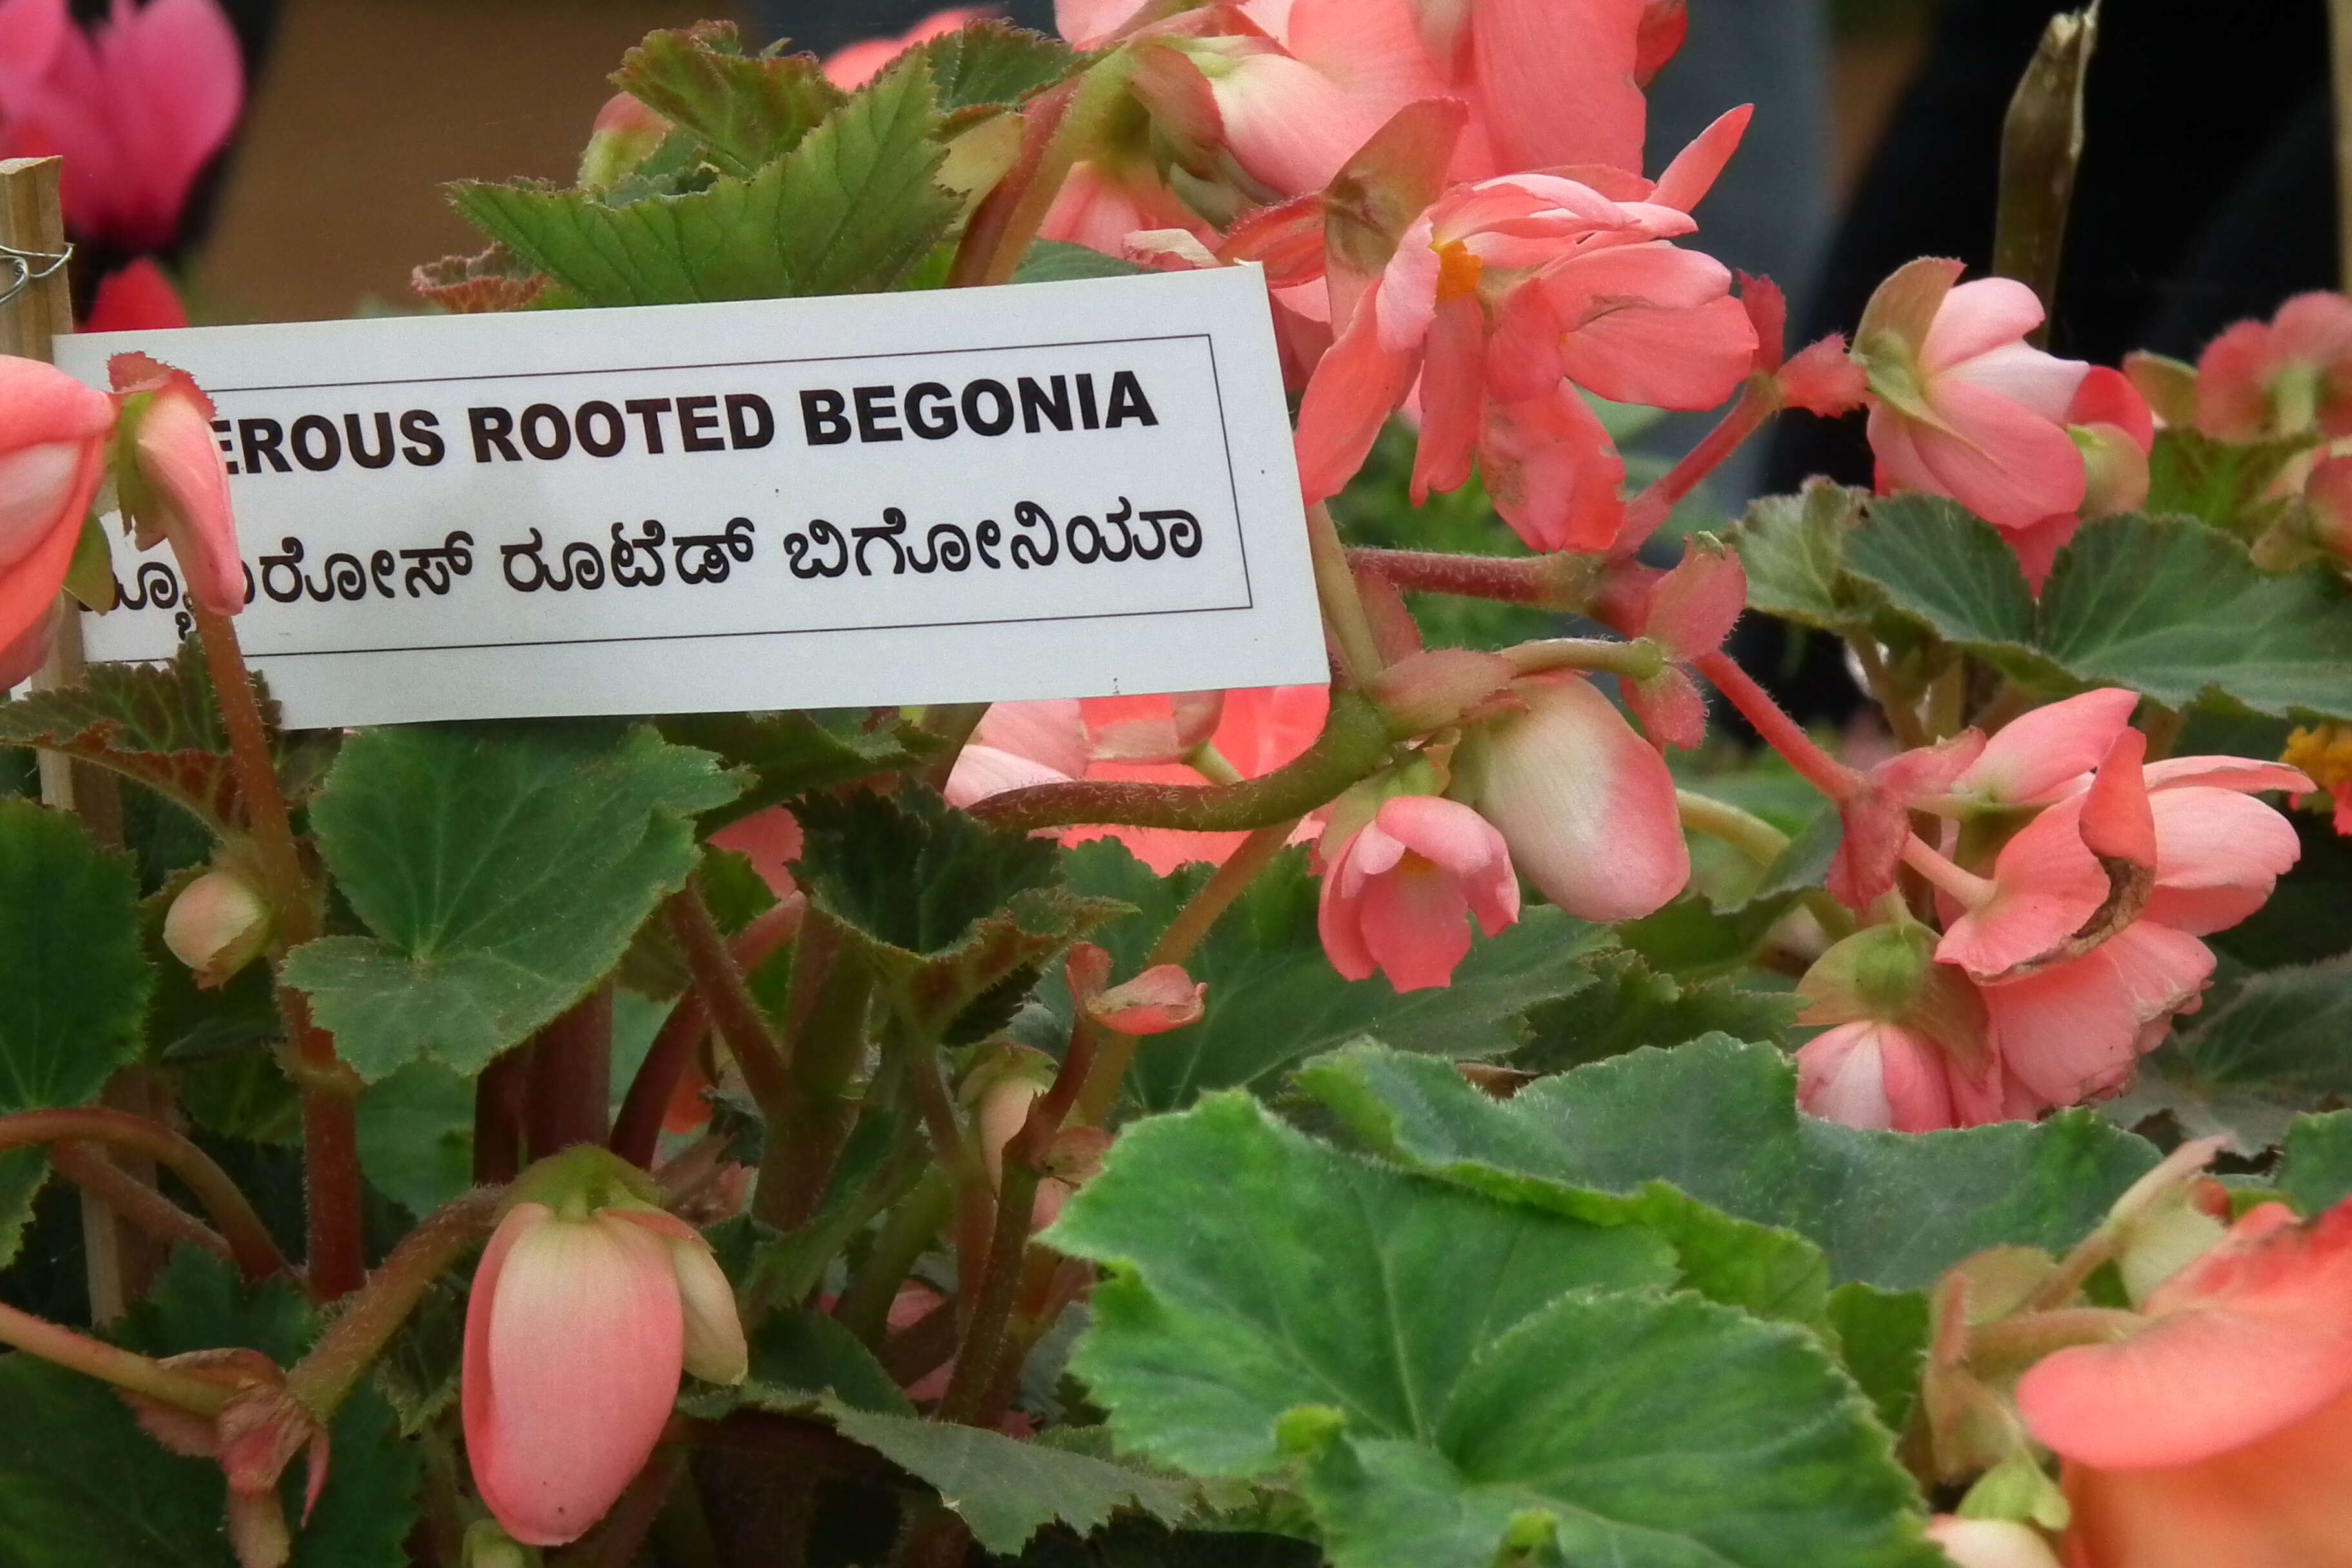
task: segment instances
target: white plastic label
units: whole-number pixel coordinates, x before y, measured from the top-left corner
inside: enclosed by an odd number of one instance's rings
[[[992,289],[652,308],[392,319],[75,336],[58,342],[58,364],[100,386],[112,353],[140,349],[191,373],[214,398],[248,582],[238,636],[293,726],[995,700],[1246,687],[1322,680],[1326,663],[1276,347],[1261,275],[1244,268]],[[168,658],[189,624],[169,551],[138,552],[109,523],[121,607],[83,621],[91,662]]]

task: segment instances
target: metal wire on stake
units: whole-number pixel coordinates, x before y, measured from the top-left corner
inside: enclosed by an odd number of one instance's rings
[[[58,252],[46,252],[25,249],[0,242],[0,261],[13,271],[14,277],[0,291],[0,307],[6,306],[32,283],[47,279],[68,266],[75,253],[75,247],[68,241]]]

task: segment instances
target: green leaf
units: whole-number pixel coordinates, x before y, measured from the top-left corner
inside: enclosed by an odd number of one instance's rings
[[[1827,1311],[1838,1342],[1842,1363],[1871,1398],[1882,1422],[1889,1431],[1903,1432],[1916,1395],[1930,1335],[1927,1297],[1920,1291],[1886,1292],[1859,1282],[1848,1282],[1831,1292]]]
[[[341,1057],[370,1082],[425,1058],[468,1076],[577,1001],[618,962],[633,932],[694,868],[698,856],[688,817],[731,800],[739,786],[706,753],[666,744],[648,728],[551,725],[530,728],[431,727],[368,731],[350,741],[310,814],[321,849],[341,891],[375,936],[322,938],[289,954],[281,977],[311,994],[317,1021],[334,1034]]]
[[[1894,606],[1923,621],[1948,641],[1974,647],[2025,649],[2034,636],[2034,601],[2012,551],[1996,528],[1946,498],[1911,495],[1871,500],[1864,521],[1845,537],[1845,568],[1884,590]]]
[[[2299,1115],[2288,1128],[2277,1181],[2278,1188],[2308,1217],[2322,1214],[2352,1196],[2352,1110],[2340,1110],[2323,1115]]]
[[[1131,1517],[1114,1520],[1108,1527],[1084,1540],[1065,1530],[1049,1531],[1037,1538],[1022,1556],[1004,1568],[1320,1568],[1325,1559],[1312,1544],[1291,1537],[1263,1532],[1218,1530],[1173,1530],[1150,1519]]]
[[[1043,1528],[1059,1521],[1083,1533],[1104,1526],[1117,1510],[1140,1509],[1165,1522],[1173,1522],[1190,1511],[1192,1489],[1181,1480],[987,1430],[862,1410],[829,1399],[824,1410],[843,1435],[877,1451],[937,1489],[944,1504],[961,1517],[983,1549],[993,1553],[1017,1552]]]
[[[2176,709],[2218,689],[2249,708],[2278,717],[2303,711],[2352,718],[2352,593],[2335,573],[2316,566],[2274,576],[2259,570],[2243,544],[2190,519],[2131,515],[2088,522],[2058,559],[2042,599],[2043,651],[2083,682],[2122,684]]]
[[[1244,1094],[1209,1096],[1188,1112],[1135,1122],[1113,1147],[1101,1173],[1067,1205],[1047,1240],[1060,1251],[1110,1266],[1095,1297],[1096,1320],[1071,1364],[1109,1410],[1120,1447],[1197,1474],[1244,1477],[1268,1472],[1283,1462],[1276,1426],[1296,1407],[1339,1407],[1360,1431],[1413,1433],[1477,1354],[1565,1291],[1591,1285],[1628,1288],[1670,1283],[1675,1265],[1670,1247],[1641,1228],[1609,1228],[1484,1196],[1339,1152],[1279,1123]]]
[[[750,1366],[745,1381],[738,1387],[698,1390],[685,1401],[690,1413],[708,1419],[722,1418],[731,1409],[749,1408],[788,1414],[815,1409],[831,1394],[847,1409],[912,1418],[915,1407],[866,1346],[852,1331],[830,1315],[803,1308],[772,1313],[754,1330],[749,1344]]]
[[[550,184],[458,183],[450,196],[462,214],[527,262],[556,279],[583,305],[611,306],[878,291],[896,285],[948,233],[959,213],[957,200],[932,179],[945,151],[931,136],[937,121],[929,68],[919,58],[895,68],[799,141],[790,153],[747,179],[727,175],[689,195],[652,195],[618,207]]]
[[[960,29],[929,40],[917,50],[929,66],[940,110],[950,111],[982,107],[1012,107],[1067,75],[1079,57],[1058,39],[985,17]]]
[[[815,909],[855,933],[914,1026],[938,1035],[978,998],[1024,972],[1030,976],[1055,952],[1102,921],[1126,911],[1124,904],[1077,895],[1062,884],[1053,844],[1021,834],[993,832],[921,786],[907,783],[887,797],[863,790],[847,797],[811,796],[795,805],[806,844],[795,873]],[[1006,997],[1008,1017],[1018,991]]]
[[[1660,972],[1698,979],[1729,974],[1747,967],[1776,925],[1795,903],[1794,892],[1781,892],[1720,910],[1703,894],[1687,893],[1651,915],[1616,927],[1618,940]]]
[[[100,665],[86,670],[81,685],[0,700],[0,746],[40,746],[109,768],[157,791],[223,834],[243,820],[239,788],[208,672],[192,641],[167,665]],[[298,804],[314,788],[333,752],[331,742],[320,738],[288,739],[277,731],[277,710],[262,691],[263,712],[274,736],[281,789]]]
[[[1868,493],[1814,479],[1798,495],[1768,497],[1756,501],[1729,534],[1748,578],[1749,606],[1761,612],[1840,634],[1867,623],[1877,605],[1876,596],[1844,572],[1845,536],[1860,519]]]
[[[1919,1135],[1857,1131],[1801,1115],[1795,1105],[1795,1069],[1778,1049],[1715,1037],[1666,1051],[1645,1049],[1536,1082],[1503,1103],[1488,1099],[1438,1065],[1365,1045],[1320,1060],[1300,1082],[1359,1132],[1423,1165],[1488,1170],[1605,1194],[1633,1194],[1659,1181],[1738,1218],[1798,1232],[1827,1253],[1833,1282],[1860,1280],[1891,1290],[1922,1289],[1959,1259],[1999,1244],[2064,1250],[2101,1221],[2113,1199],[2158,1161],[2155,1148],[2082,1110],[2044,1121]]]
[[[1399,995],[1384,978],[1349,983],[1332,970],[1316,930],[1318,884],[1302,848],[1285,851],[1252,884],[1186,963],[1187,973],[1209,986],[1202,1022],[1144,1044],[1129,1074],[1128,1094],[1139,1110],[1178,1110],[1205,1092],[1228,1088],[1266,1088],[1296,1062],[1370,1031],[1398,1047],[1453,1059],[1497,1058],[1521,1044],[1528,1008],[1580,992],[1593,980],[1586,963],[1605,934],[1547,907],[1531,908],[1497,939],[1477,941],[1449,987]],[[1122,977],[1140,968],[1150,944],[1209,873],[1206,868],[1187,868],[1170,879],[1158,878],[1115,841],[1103,839],[1066,853],[1071,879],[1079,889],[1136,905],[1141,912],[1096,932]],[[1066,1028],[1071,1010],[1057,977],[1042,988],[1038,998]]]
[[[1696,1299],[1581,1292],[1567,1296],[1493,1343],[1426,1414],[1426,1430],[1406,1436],[1349,1425],[1309,1453],[1302,1483],[1336,1568],[1482,1568],[1514,1560],[1660,1568],[1936,1568],[1947,1559],[1923,1539],[1924,1510],[1868,1405],[1810,1335]]]
[[[1556,1543],[1562,1560],[1664,1567],[1705,1562],[1761,1568],[1934,1563],[1917,1542],[1916,1499],[1860,1396],[1808,1334],[1705,1301],[1654,1294],[1673,1262],[1658,1238],[1637,1227],[1606,1229],[1341,1155],[1276,1122],[1247,1097],[1231,1093],[1130,1128],[1046,1238],[1061,1250],[1109,1266],[1073,1363],[1125,1449],[1199,1475],[1241,1479],[1275,1474],[1303,1457],[1302,1489],[1339,1568],[1487,1568],[1538,1512],[1549,1517],[1528,1548]]]
[[[24,799],[0,799],[0,1113],[77,1106],[94,1099],[113,1071],[137,1058],[152,979],[142,948],[137,890],[127,858],[102,851],[78,820]]]
[[[2187,1136],[2229,1135],[2239,1153],[2254,1154],[2281,1140],[2294,1111],[2352,1100],[2352,957],[2315,965],[2269,971],[2251,976],[2228,1000],[2200,1014],[2193,1024],[2143,1062],[2138,1081],[2120,1104],[2123,1114],[2137,1119],[2160,1109],[2172,1111]]]
[[[474,1085],[467,1079],[435,1063],[419,1060],[367,1087],[357,1104],[358,1153],[366,1180],[379,1192],[419,1217],[429,1214],[473,1186]]]
[[[908,771],[938,757],[944,744],[940,738],[902,719],[868,730],[864,711],[845,711],[690,715],[665,718],[656,722],[666,740],[712,752],[726,765],[749,771],[753,782],[733,801],[703,816],[704,833],[803,794],[830,790],[879,774]]]
[[[18,1353],[0,1360],[0,1561],[27,1568],[236,1568],[222,1530],[226,1489],[217,1462],[173,1455],[138,1429],[127,1406],[103,1384]],[[348,1400],[331,1426],[332,1460],[324,1491],[307,1526],[300,1524],[302,1463],[292,1463],[281,1486],[294,1538],[290,1568],[400,1568],[407,1560],[402,1543],[415,1521],[421,1466],[415,1450],[402,1441],[383,1399],[363,1387]],[[133,1348],[156,1355],[227,1345],[253,1347],[285,1365],[307,1344],[317,1326],[291,1287],[281,1280],[246,1295],[216,1260],[184,1248],[175,1254],[150,1300],[133,1310],[121,1336]]]
[[[2277,502],[2264,498],[2289,462],[2314,444],[2307,438],[2243,444],[2219,441],[2190,427],[2172,426],[2158,431],[2149,457],[2149,489],[2145,510],[2156,514],[2184,514],[2250,539],[2276,510]]]
[[[1013,280],[1017,283],[1053,282],[1141,275],[1145,268],[1071,242],[1041,240],[1033,242],[1017,267]]]
[[[846,96],[826,80],[820,62],[812,54],[746,57],[730,23],[653,32],[625,56],[613,81],[699,142],[713,162],[728,174],[749,176],[792,152],[813,129],[846,100]]]
[[[1684,980],[1654,971],[1637,952],[1619,951],[1596,954],[1589,964],[1598,983],[1563,1001],[1543,1005],[1528,1013],[1531,1040],[1509,1058],[1512,1066],[1538,1072],[1554,1072],[1622,1054],[1645,1046],[1671,1047],[1715,1032],[1747,1040],[1777,1042],[1792,1024],[1799,1005],[1791,994],[1744,989],[1730,980]]]

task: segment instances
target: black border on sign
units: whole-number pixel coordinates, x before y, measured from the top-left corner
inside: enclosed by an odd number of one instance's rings
[[[582,370],[518,372],[217,388],[216,395],[565,377],[715,370],[1190,341],[1198,340],[1206,345],[1244,585],[1242,604],[1083,615],[1053,615],[964,620],[771,628],[760,630],[600,637],[551,637],[498,642],[424,644],[371,647],[301,648],[280,651],[249,650],[255,661],[562,647],[611,646],[1007,626],[1021,626],[1246,612],[1255,608],[1254,591],[1216,342],[1213,332],[1190,332],[1034,343],[1004,343],[983,346],[647,366],[611,366]],[[150,663],[148,659],[92,660],[99,664]]]

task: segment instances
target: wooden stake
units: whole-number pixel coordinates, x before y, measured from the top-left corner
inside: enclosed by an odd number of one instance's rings
[[[2352,0],[2329,0],[2333,99],[2335,131],[2339,287],[2352,293]]]

